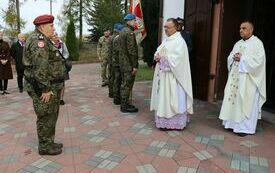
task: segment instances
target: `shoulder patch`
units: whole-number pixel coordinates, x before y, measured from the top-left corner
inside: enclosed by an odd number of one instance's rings
[[[38,47],[40,48],[44,48],[45,46],[45,44],[43,40],[39,40],[38,43]]]

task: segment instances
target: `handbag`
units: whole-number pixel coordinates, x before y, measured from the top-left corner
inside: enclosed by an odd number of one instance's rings
[[[65,59],[65,66],[67,73],[71,71],[72,67],[72,64],[69,60]]]

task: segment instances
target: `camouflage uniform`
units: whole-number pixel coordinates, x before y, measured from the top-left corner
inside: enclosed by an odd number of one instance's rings
[[[101,69],[102,84],[104,84],[108,82],[107,77],[107,72],[108,56],[108,51],[109,47],[108,45],[110,38],[108,37],[103,36],[101,37],[100,38],[98,42],[97,49],[97,53],[100,60],[102,60]]]
[[[120,33],[119,40],[120,49],[119,50],[119,61],[121,72],[122,81],[121,88],[121,109],[125,109],[125,108],[129,107],[129,101],[130,93],[132,90],[134,84],[135,78],[134,74],[133,76],[132,74],[133,68],[138,68],[138,50],[136,41],[135,34],[132,27],[128,26],[124,27]]]
[[[55,131],[56,123],[58,118],[59,108],[60,92],[63,85],[65,72],[65,68],[64,61],[61,57],[58,50],[52,43],[52,42],[36,29],[29,37],[26,43],[24,55],[23,60],[23,64],[25,65],[25,69],[24,73],[25,77],[25,89],[31,97],[33,101],[34,110],[37,116],[37,120],[36,124],[39,143],[38,151],[48,151],[52,146],[54,142],[55,135]],[[43,103],[40,98],[41,93],[52,91],[54,95],[52,95],[48,103]]]
[[[119,62],[119,35],[116,35],[114,38],[113,43],[112,60],[114,76],[113,78],[114,78],[113,88],[113,92],[114,104],[120,104],[121,100],[120,92],[121,84],[121,74]]]
[[[114,72],[112,58],[114,49],[113,45],[113,41],[114,39],[118,34],[119,33],[115,32],[114,33],[110,38],[108,45],[109,49],[108,47],[108,83],[109,93],[109,97],[113,98],[113,90],[114,76]]]

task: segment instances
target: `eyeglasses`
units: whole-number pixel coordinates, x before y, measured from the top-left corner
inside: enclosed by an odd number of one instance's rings
[[[164,26],[165,29],[170,29],[175,28],[175,26]]]

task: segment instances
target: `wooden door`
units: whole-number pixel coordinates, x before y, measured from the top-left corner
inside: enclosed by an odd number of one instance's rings
[[[212,21],[211,23],[212,15],[212,0],[185,0],[185,26],[186,30],[190,32],[192,36],[193,44],[193,51],[192,55],[190,59],[192,79],[194,97],[203,100],[207,100],[208,89],[209,73],[210,51],[211,41]]]
[[[267,92],[267,101],[265,105],[264,104],[264,109],[266,109],[270,111],[275,112],[275,58],[275,32],[274,34],[275,26],[275,14],[274,10],[275,6],[275,1],[273,0],[254,0],[253,22],[255,27],[255,35],[259,37],[262,41],[264,45],[266,54],[266,70]]]
[[[275,13],[273,9],[275,8],[275,1],[271,0],[223,0],[223,7],[221,32],[220,47],[218,58],[216,93],[218,99],[222,99],[225,85],[226,84],[228,71],[227,70],[227,57],[232,49],[234,44],[240,39],[239,32],[239,27],[242,21],[249,20],[253,22],[255,27],[254,34],[262,40],[265,48],[266,54],[266,61],[267,97],[267,103],[263,106],[267,109],[275,112],[275,50],[275,36],[274,32],[275,26]]]
[[[244,17],[247,16],[249,12],[245,12],[243,11],[247,11],[245,7],[246,2],[244,2],[248,0],[223,0],[222,2],[223,4],[221,20],[221,29],[219,45],[218,61],[217,68],[216,85],[215,89],[216,97],[218,100],[223,98],[224,90],[228,75],[227,64],[227,58],[231,51],[235,43],[240,39],[241,39],[240,36],[239,32],[240,24],[244,19],[245,18],[249,19],[249,17]]]

